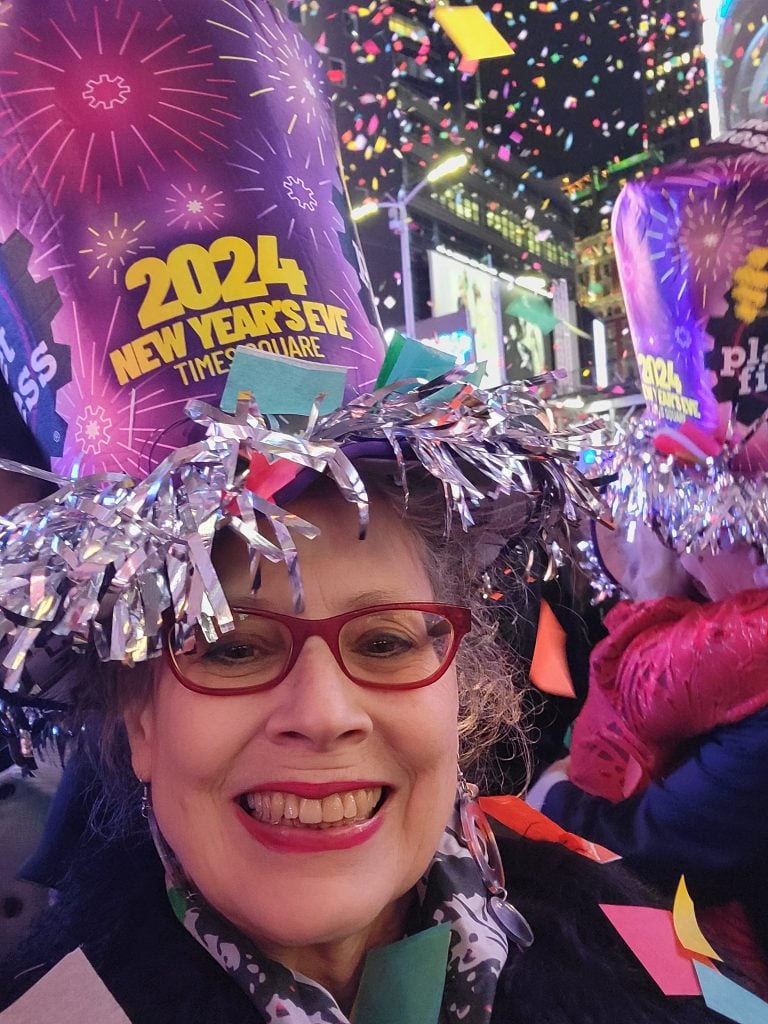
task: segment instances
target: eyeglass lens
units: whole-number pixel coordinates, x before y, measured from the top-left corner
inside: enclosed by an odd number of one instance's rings
[[[348,620],[340,627],[338,643],[341,660],[347,673],[356,680],[395,687],[414,684],[435,674],[447,660],[452,648],[453,630],[451,622],[440,614],[410,609],[392,609],[365,613]],[[259,615],[235,613],[235,628],[209,644],[199,635],[194,652],[176,655],[178,668],[189,682],[207,689],[220,690],[232,687],[268,685],[285,670],[292,653],[292,633],[284,622]]]

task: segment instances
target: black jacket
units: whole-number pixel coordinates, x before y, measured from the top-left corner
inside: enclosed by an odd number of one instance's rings
[[[147,836],[129,842],[92,844],[78,858],[61,900],[22,949],[0,968],[0,1010],[12,1003],[68,952],[80,945],[133,1024],[257,1024],[259,1019],[248,999],[213,959],[175,919],[166,896],[161,866]],[[613,865],[597,865],[557,845],[511,836],[500,840],[511,899],[528,919],[535,933],[535,943],[526,952],[513,951],[501,976],[492,1024],[714,1024],[725,1019],[707,1010],[700,998],[665,998],[624,945],[598,907],[599,902],[649,905],[649,894]]]

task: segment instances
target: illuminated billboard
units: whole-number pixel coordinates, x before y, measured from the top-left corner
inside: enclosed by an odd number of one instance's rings
[[[415,335],[418,340],[425,344],[453,355],[458,366],[475,361],[473,338],[466,311],[463,309],[457,312],[435,317],[417,322]]]
[[[503,382],[503,368],[504,360],[498,278],[494,271],[431,249],[429,253],[429,260],[433,315],[440,316],[465,310],[472,331],[476,361],[486,361],[486,374],[483,382],[485,386],[494,386]]]

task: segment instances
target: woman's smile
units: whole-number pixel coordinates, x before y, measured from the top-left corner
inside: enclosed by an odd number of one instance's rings
[[[303,853],[319,853],[346,850],[362,845],[378,833],[385,820],[386,791],[379,787],[336,793],[322,799],[301,798],[277,791],[245,794],[245,806],[238,801],[235,806],[236,815],[249,834],[266,848],[273,851]]]
[[[329,784],[329,795],[303,796],[301,790],[307,787],[265,787],[243,794],[239,803],[255,820],[277,826],[304,827],[319,829],[336,828],[370,819],[382,798],[383,790],[380,785],[346,787],[341,784]]]
[[[317,853],[349,849],[365,842],[376,834],[383,823],[382,811],[392,792],[392,787],[373,782],[339,782],[324,783],[268,783],[242,794],[236,801],[237,817],[250,835],[268,849],[289,852]]]

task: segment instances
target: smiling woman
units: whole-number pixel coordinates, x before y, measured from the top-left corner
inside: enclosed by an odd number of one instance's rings
[[[66,1004],[78,1019],[164,1024],[503,1024],[509,1021],[686,1024],[708,1019],[699,1002],[665,999],[634,963],[598,904],[649,901],[633,884],[559,846],[508,835],[497,844],[463,770],[478,764],[500,732],[518,729],[517,669],[497,647],[481,579],[504,547],[521,578],[542,562],[553,573],[569,524],[601,507],[574,465],[586,430],[551,433],[553,419],[524,382],[484,390],[478,366],[448,367],[445,355],[398,335],[386,350],[337,160],[338,139],[322,94],[316,54],[267,0],[100,0],[58,6],[30,0],[4,7],[0,71],[14,77],[0,197],[0,325],[9,343],[10,385],[22,402],[37,364],[29,421],[58,474],[56,492],[34,505],[14,507],[0,522],[0,651],[4,690],[31,713],[54,694],[70,703],[69,735],[100,734],[93,787],[73,802],[94,810],[66,864],[57,904],[0,972],[0,1010],[21,999],[13,1016],[59,1022]],[[53,675],[38,664],[66,644],[70,671]],[[45,280],[30,285],[21,269],[27,260]],[[40,367],[42,321],[52,330]]]
[[[407,507],[398,485],[360,465],[371,512],[366,538],[360,541],[358,512],[327,478],[316,478],[288,507],[290,514],[319,528],[317,538],[297,537],[304,607],[297,615],[290,576],[282,564],[262,562],[255,589],[247,548],[232,531],[222,530],[213,547],[213,565],[233,612],[234,629],[193,630],[180,650],[167,646],[165,658],[130,669],[87,659],[74,694],[80,705],[104,716],[103,766],[114,835],[106,844],[88,841],[52,920],[8,966],[9,992],[18,994],[68,950],[80,946],[132,1022],[287,1021],[291,1024],[376,1020],[394,1023],[507,1021],[539,1006],[542,1021],[576,1021],[573,1005],[606,1023],[631,1002],[636,1022],[706,1021],[707,1011],[693,1003],[664,999],[634,968],[596,904],[649,898],[611,873],[559,848],[512,837],[501,841],[503,868],[490,851],[478,851],[472,816],[481,814],[461,776],[457,792],[457,758],[471,765],[499,731],[517,722],[516,667],[497,645],[475,581],[482,529],[467,534],[435,522],[436,485],[414,478]],[[560,965],[562,959],[604,983],[605,1014],[584,982]],[[547,891],[565,886],[590,893],[571,904]],[[569,999],[543,981],[555,971],[568,978]],[[382,990],[381,957],[398,980]],[[143,815],[138,816],[137,777],[144,788]]]
[[[218,688],[204,695],[181,685],[168,662],[160,670],[149,701],[129,710],[128,731],[135,775],[151,785],[152,805],[161,833],[204,898],[267,954],[286,961],[293,969],[322,981],[332,993],[346,986],[357,970],[359,951],[403,935],[412,890],[429,864],[450,815],[455,793],[457,741],[457,672],[445,656],[433,683],[414,689],[424,670],[417,666],[402,688],[387,685],[395,662],[409,661],[397,652],[368,655],[366,671],[378,687],[351,681],[321,637],[308,637],[284,679],[269,687],[228,700]],[[300,500],[292,510],[321,528],[318,540],[299,540],[307,618],[320,620],[358,610],[372,590],[386,597],[385,605],[432,601],[435,597],[410,532],[385,504],[374,501],[367,540],[357,541],[357,515],[341,498],[325,494]],[[254,599],[260,609],[287,615],[293,608],[288,576],[278,565],[265,565]],[[232,604],[250,597],[248,562],[234,543],[221,546],[218,574]],[[381,612],[380,636],[405,643],[409,633],[394,614]],[[218,657],[214,677],[243,670]],[[255,876],[270,884],[248,885]],[[376,607],[364,610],[375,619]]]

